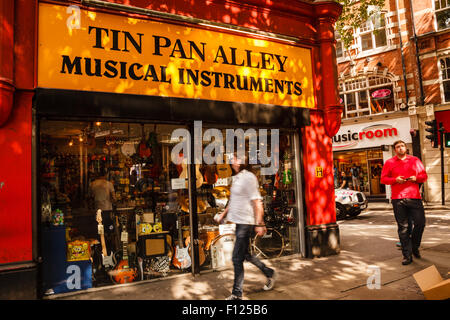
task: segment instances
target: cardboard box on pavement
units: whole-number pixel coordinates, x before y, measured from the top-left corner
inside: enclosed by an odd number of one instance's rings
[[[418,284],[424,295],[427,300],[442,300],[450,298],[450,279],[444,280],[439,273],[435,265],[433,265],[417,273],[413,274],[413,276]]]

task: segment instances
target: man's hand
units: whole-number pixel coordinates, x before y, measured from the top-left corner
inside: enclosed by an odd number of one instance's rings
[[[267,230],[265,226],[256,226],[255,229],[256,234],[260,236],[264,236],[267,232]]]
[[[416,182],[416,178],[417,180],[416,176],[410,176],[408,179],[409,181]]]
[[[402,176],[398,176],[396,179],[396,182],[400,184],[402,184],[406,182],[408,180],[404,180],[406,179]]]

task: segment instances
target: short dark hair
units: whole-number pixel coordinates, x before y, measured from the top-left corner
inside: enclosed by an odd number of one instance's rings
[[[403,143],[405,146],[406,148],[406,143],[402,140],[398,140],[394,142],[393,145],[394,150],[395,149],[396,145],[400,143]]]

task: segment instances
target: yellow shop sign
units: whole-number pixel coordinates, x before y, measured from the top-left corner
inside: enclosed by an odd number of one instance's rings
[[[41,3],[39,7],[38,64],[38,87],[147,95],[256,103],[260,103],[309,108],[314,107],[311,54],[310,50],[296,46],[203,29],[133,18],[117,15],[62,6]]]

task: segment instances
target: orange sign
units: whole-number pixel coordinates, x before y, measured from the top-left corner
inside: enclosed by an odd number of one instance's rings
[[[292,45],[190,27],[86,10],[73,6],[65,6],[40,3],[39,12],[38,86],[43,87],[65,89],[191,98],[273,104],[278,105],[311,108],[315,106],[313,90],[311,54],[310,50]]]
[[[316,167],[315,169],[316,177],[321,178],[323,177],[323,168],[321,167]]]

